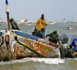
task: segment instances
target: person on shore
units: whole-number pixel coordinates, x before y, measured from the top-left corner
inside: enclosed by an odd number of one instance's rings
[[[11,29],[20,30],[16,22],[15,22],[13,18],[11,18],[10,21],[12,27],[13,28]]]
[[[49,37],[49,41],[53,42],[57,44],[59,41],[59,33],[58,35],[57,30],[54,30],[53,32],[46,35],[46,38]]]

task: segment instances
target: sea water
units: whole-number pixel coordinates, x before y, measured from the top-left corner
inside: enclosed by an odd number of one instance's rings
[[[14,60],[13,60],[6,62],[1,61],[0,64],[0,70],[77,70],[77,58],[70,59],[72,58],[67,59],[55,58],[22,58],[24,59]],[[51,24],[46,27],[46,33],[44,34],[50,33],[55,30],[57,30],[59,35],[63,34],[67,34],[69,38],[68,45],[71,43],[71,38],[73,35],[77,35],[77,24],[75,23],[69,22],[65,22],[67,23],[62,23],[52,24],[54,25]],[[26,25],[22,26],[19,26],[20,30],[26,32],[26,33],[31,34],[34,29],[35,25]],[[68,24],[69,25],[71,25],[75,28],[70,30],[68,29],[67,28]],[[8,28],[5,26],[0,26],[0,30]]]

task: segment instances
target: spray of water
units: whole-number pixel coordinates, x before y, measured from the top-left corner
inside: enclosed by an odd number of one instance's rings
[[[1,65],[3,65],[8,64],[6,65],[17,63],[22,63],[31,61],[35,62],[39,62],[42,63],[42,62],[46,64],[57,64],[64,63],[65,60],[60,58],[26,58],[18,60],[13,60],[6,62],[1,61],[0,64]]]

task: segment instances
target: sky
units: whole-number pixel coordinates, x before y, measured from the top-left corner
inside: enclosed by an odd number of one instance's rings
[[[65,17],[65,19],[70,21],[75,20],[77,20],[77,0],[8,0],[9,6],[9,8],[10,12],[9,10],[10,16],[10,17],[14,18],[17,22],[18,21],[25,19],[28,19],[30,21],[34,20],[32,21],[37,21],[38,19],[39,18],[40,18],[42,13],[43,14],[45,15],[45,19],[48,21],[52,21],[52,20],[56,21],[60,21],[64,19]],[[6,11],[5,7],[6,9],[5,0],[0,0],[0,19],[3,19],[1,20],[6,21],[7,20],[6,16],[6,12],[5,9]]]

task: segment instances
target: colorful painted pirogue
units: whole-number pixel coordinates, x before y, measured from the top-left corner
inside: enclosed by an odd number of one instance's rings
[[[55,51],[55,47],[56,47],[60,46],[53,43],[37,37],[29,35],[29,34],[16,30],[11,30],[10,23],[9,17],[10,19],[9,15],[8,0],[5,0],[6,8],[7,21],[8,25],[8,30],[1,30],[0,33],[0,60],[8,60],[20,58],[27,57],[53,57],[58,53],[54,52]],[[53,51],[55,54],[53,56]]]
[[[54,50],[55,52],[55,47],[54,46],[56,46],[56,47],[59,46],[53,43],[47,42],[46,40],[33,36],[30,35],[20,31],[16,30],[3,30],[1,31],[0,32],[0,60],[7,60],[20,58],[27,57],[53,57],[57,54],[53,55]],[[53,46],[50,45],[55,45]]]

